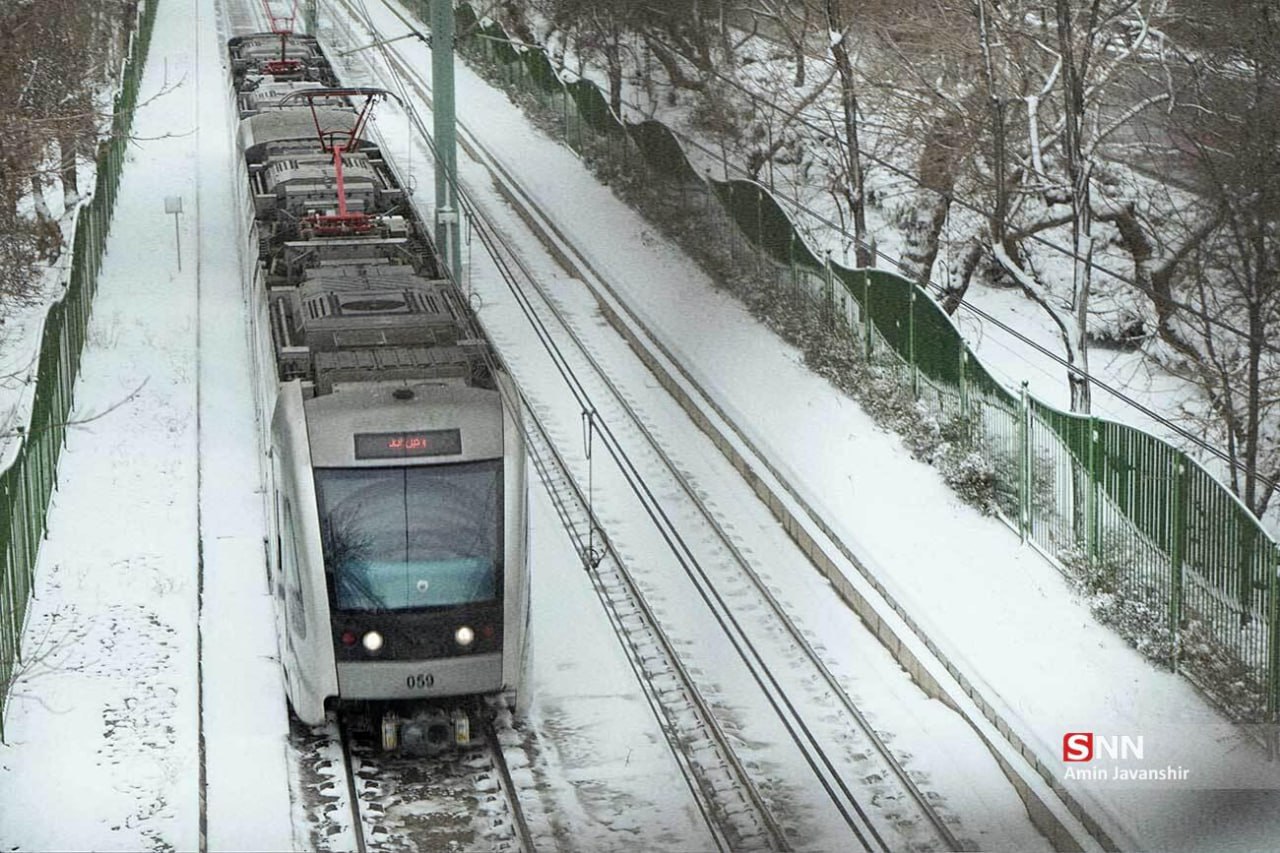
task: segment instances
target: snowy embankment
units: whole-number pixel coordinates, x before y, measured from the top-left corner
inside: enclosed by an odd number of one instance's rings
[[[22,445],[23,434],[30,422],[40,348],[46,317],[51,305],[61,299],[70,280],[72,256],[71,248],[80,198],[59,196],[53,205],[42,205],[50,217],[56,219],[63,236],[63,249],[56,260],[45,266],[29,297],[21,301],[7,300],[0,322],[0,471],[12,465]],[[93,165],[81,167],[78,177],[81,186],[91,186],[94,175]]]

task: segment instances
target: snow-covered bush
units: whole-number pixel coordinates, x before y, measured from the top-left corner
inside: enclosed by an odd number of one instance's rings
[[[996,508],[996,473],[994,463],[979,452],[964,449],[948,443],[942,466],[944,479],[956,492],[966,502],[981,509],[985,514],[993,514]]]
[[[1148,659],[1164,667],[1172,667],[1175,654],[1175,639],[1169,623],[1169,592],[1167,587],[1138,578],[1133,572],[1136,556],[1130,547],[1128,538],[1108,533],[1096,559],[1090,560],[1085,549],[1077,547],[1065,550],[1061,557],[1069,578],[1084,597],[1092,613],[1098,621],[1113,628],[1127,643]]]
[[[1263,686],[1240,657],[1215,638],[1206,622],[1196,618],[1185,619],[1178,638],[1178,659],[1180,668],[1234,715],[1240,719],[1251,720],[1262,719],[1266,709],[1266,698]]]

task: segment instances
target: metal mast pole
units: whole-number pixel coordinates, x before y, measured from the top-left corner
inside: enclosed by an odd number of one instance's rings
[[[433,107],[433,123],[437,160],[435,173],[436,212],[435,233],[438,247],[452,275],[457,279],[461,273],[461,255],[459,242],[459,213],[455,191],[457,183],[454,78],[454,26],[452,0],[430,0]]]

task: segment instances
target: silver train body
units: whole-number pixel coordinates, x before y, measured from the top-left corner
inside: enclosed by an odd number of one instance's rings
[[[403,184],[367,133],[341,153],[345,203],[339,206],[335,164],[318,139],[317,130],[357,131],[359,89],[290,101],[288,94],[333,83],[318,47],[306,36],[290,36],[282,62],[277,34],[234,38],[228,46],[240,119],[239,144],[247,190],[242,196],[250,253],[256,253],[249,298],[256,351],[260,419],[268,455],[269,581],[275,599],[279,645],[290,704],[300,721],[318,724],[334,702],[400,706],[520,691],[525,661],[529,604],[525,448],[509,379],[455,288],[445,278],[427,229],[409,204]],[[283,74],[266,73],[268,61]]]

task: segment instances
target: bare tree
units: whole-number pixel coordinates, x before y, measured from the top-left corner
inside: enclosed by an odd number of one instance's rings
[[[874,36],[874,45],[859,70],[864,90],[874,95],[873,108],[880,126],[878,150],[898,162],[914,164],[914,187],[902,178],[896,194],[911,202],[900,206],[894,218],[904,229],[905,242],[901,266],[905,273],[923,287],[930,282],[957,189],[962,189],[974,202],[987,199],[993,171],[986,141],[988,132],[977,22],[968,9],[932,0],[907,0],[893,3],[866,3],[859,7],[859,28]],[[963,280],[949,295],[954,312],[980,255],[970,251]],[[971,248],[980,242],[970,239]]]
[[[1073,412],[1089,412],[1088,357],[1097,238],[1095,220],[1113,221],[1131,209],[1132,199],[1117,191],[1116,169],[1104,159],[1104,145],[1136,116],[1171,98],[1167,89],[1152,91],[1131,86],[1132,78],[1149,78],[1148,64],[1158,67],[1159,37],[1153,25],[1167,19],[1167,0],[1056,0],[1051,11],[1042,4],[978,0],[984,60],[992,102],[995,158],[1001,194],[991,226],[994,258],[1024,290],[1037,290],[1039,303],[1061,329]],[[1069,282],[1053,281],[1051,269],[1034,266],[1024,240],[1065,225],[1071,228],[1072,273]],[[1015,104],[1023,108],[1010,116],[1007,109]],[[1140,226],[1140,220],[1130,217],[1129,227]]]
[[[766,38],[777,39],[785,43],[790,48],[794,67],[793,86],[799,88],[805,87],[807,76],[807,54],[812,36],[816,34],[818,16],[814,4],[806,0],[749,0],[741,6],[740,12],[749,17],[753,24],[752,37],[763,28]]]
[[[65,201],[72,204],[79,195],[75,166],[81,151],[93,150],[92,141],[107,123],[93,107],[94,92],[115,82],[108,61],[121,57],[119,31],[133,19],[122,19],[130,5],[113,0],[88,5],[69,0],[34,0],[0,8],[0,36],[7,48],[0,55],[0,79],[8,84],[0,89],[0,271],[0,298],[25,299],[41,258],[57,257],[62,237],[56,223],[50,221],[43,191],[50,182],[61,182]],[[29,201],[31,217],[24,211],[24,200]]]
[[[1073,281],[1072,293],[1075,322],[1074,349],[1078,356],[1081,373],[1068,373],[1072,411],[1087,413],[1090,409],[1090,387],[1088,379],[1088,308],[1092,279],[1093,241],[1090,195],[1090,180],[1093,162],[1086,154],[1083,136],[1086,108],[1084,82],[1089,72],[1097,40],[1091,35],[1097,32],[1100,0],[1091,0],[1086,11],[1085,36],[1077,45],[1076,13],[1069,0],[1056,0],[1055,7],[1063,95],[1062,142],[1069,188],[1068,196],[1072,213]]]
[[[1280,294],[1280,14],[1272,4],[1255,0],[1223,0],[1217,3],[1187,2],[1192,17],[1183,24],[1183,88],[1167,123],[1181,179],[1192,187],[1204,212],[1195,221],[1204,237],[1182,260],[1186,275],[1161,281],[1157,291],[1161,338],[1178,354],[1174,366],[1203,388],[1232,462],[1231,487],[1259,518],[1272,506],[1275,484],[1280,476]]]
[[[845,170],[843,191],[854,227],[855,249],[858,267],[872,266],[874,262],[869,246],[865,209],[866,203],[865,181],[859,135],[858,86],[850,53],[850,28],[843,6],[845,0],[824,0],[826,17],[830,36],[830,52],[837,72],[843,123],[843,137],[838,140]]]

